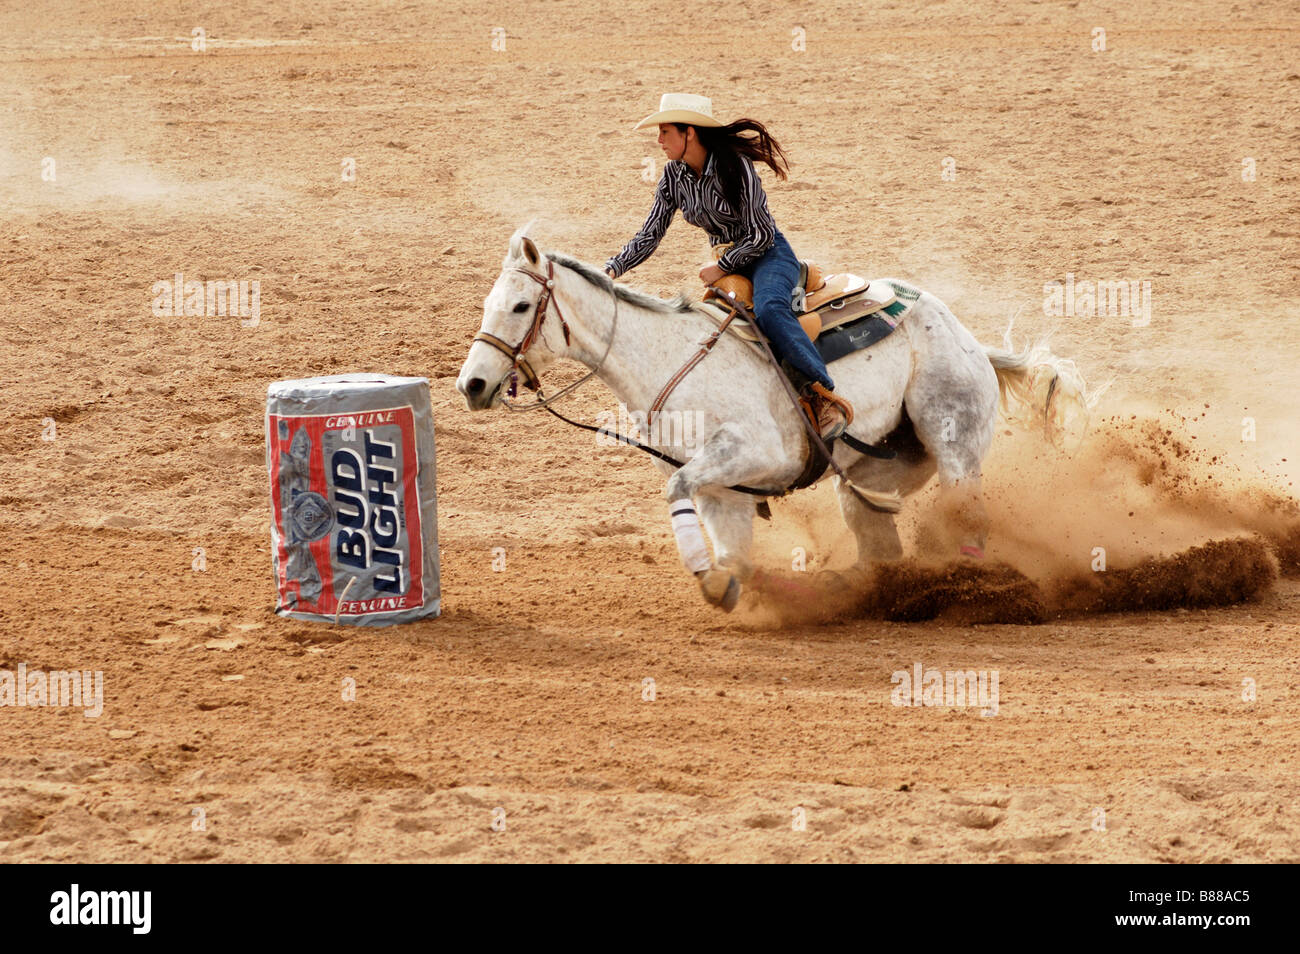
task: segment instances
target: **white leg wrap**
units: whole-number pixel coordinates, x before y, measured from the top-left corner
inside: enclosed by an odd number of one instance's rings
[[[677,544],[684,565],[691,573],[699,573],[711,569],[711,557],[701,529],[697,513],[691,499],[682,499],[670,503],[671,520]]]

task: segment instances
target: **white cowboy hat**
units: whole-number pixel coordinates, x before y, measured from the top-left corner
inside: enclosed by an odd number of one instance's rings
[[[683,93],[664,93],[661,98],[659,111],[648,116],[637,124],[633,129],[638,129],[662,123],[682,123],[707,127],[719,127],[724,125],[713,117],[711,99],[707,97]]]

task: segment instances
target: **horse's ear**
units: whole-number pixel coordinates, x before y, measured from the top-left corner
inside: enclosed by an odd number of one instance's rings
[[[525,235],[521,241],[522,250],[529,263],[535,268],[540,267],[541,257],[539,252],[534,242]]]
[[[532,240],[527,237],[527,233],[536,221],[535,219],[519,227],[512,236],[508,244],[508,250],[506,260],[503,264],[508,266],[512,261],[517,261],[522,257],[535,268],[541,264],[541,255]]]

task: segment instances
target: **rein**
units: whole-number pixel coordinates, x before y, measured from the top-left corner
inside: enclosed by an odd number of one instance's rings
[[[544,406],[551,414],[568,424],[598,434],[605,435],[649,454],[679,469],[684,463],[635,439],[621,434],[608,428],[603,428],[581,423],[568,418],[548,406]],[[745,485],[734,485],[726,489],[761,497],[783,497],[790,490],[768,490],[750,487]]]

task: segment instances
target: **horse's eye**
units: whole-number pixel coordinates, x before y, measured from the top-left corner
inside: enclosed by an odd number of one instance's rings
[[[522,313],[528,310],[529,306],[530,307],[528,302],[521,302],[514,306],[513,311],[516,313]]]

